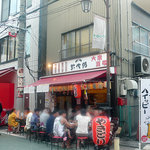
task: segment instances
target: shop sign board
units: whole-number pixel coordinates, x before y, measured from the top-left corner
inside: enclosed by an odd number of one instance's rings
[[[141,88],[140,92],[141,98],[141,142],[144,143],[150,143],[150,79],[141,79]]]
[[[107,66],[107,54],[105,53],[101,53],[103,54],[94,55],[86,57],[74,59],[72,60],[66,61],[55,63],[53,65],[53,74],[70,73],[68,72],[81,71],[91,69],[102,68]]]

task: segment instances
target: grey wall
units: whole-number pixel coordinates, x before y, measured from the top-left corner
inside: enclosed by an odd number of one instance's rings
[[[148,14],[148,13],[143,11],[140,7],[136,6],[133,2],[132,7],[132,21],[137,23],[142,26],[150,30],[150,14]]]

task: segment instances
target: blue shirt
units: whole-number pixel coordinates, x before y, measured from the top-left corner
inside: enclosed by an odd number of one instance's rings
[[[32,116],[31,121],[31,125],[32,129],[37,129],[38,128],[37,125],[39,122],[39,116],[38,116],[34,113]]]
[[[53,127],[55,118],[52,114],[47,121],[46,126],[46,131],[48,134],[52,134],[53,132]]]

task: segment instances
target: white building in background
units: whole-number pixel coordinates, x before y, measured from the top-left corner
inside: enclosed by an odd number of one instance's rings
[[[19,17],[20,4],[20,0],[0,0],[0,74],[2,71],[1,78],[0,76],[1,80],[0,83],[4,82],[5,83],[14,83],[14,107],[18,106],[17,105],[16,102],[17,93],[16,95],[17,83],[17,72],[16,74],[17,66],[17,45],[18,41],[16,36],[16,38],[12,37],[9,36],[9,32],[14,30],[11,29],[16,29],[19,25],[18,17]],[[38,9],[40,6],[40,0],[26,0],[26,5],[27,9],[26,10],[27,14],[30,13],[30,15],[27,15],[26,26],[27,32],[26,30],[25,52],[24,73],[25,76],[24,81],[24,85],[28,85],[33,83],[33,82],[37,80],[38,76],[38,49],[39,37],[40,9]],[[24,102],[25,106],[25,107],[29,107],[33,110],[35,106],[35,98],[34,94],[25,94]],[[1,96],[0,94],[0,101],[2,101]]]

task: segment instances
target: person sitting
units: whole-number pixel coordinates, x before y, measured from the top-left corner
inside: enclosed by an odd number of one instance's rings
[[[49,117],[49,114],[48,109],[44,109],[40,116],[40,127],[44,128],[45,130],[46,128],[46,123]]]
[[[77,137],[88,137],[88,127],[91,120],[92,119],[88,116],[86,116],[86,110],[85,109],[81,109],[80,113],[81,114],[76,116],[77,126],[76,133]],[[79,139],[77,142],[77,147],[79,147]],[[82,140],[81,142],[83,142]]]
[[[54,110],[48,119],[46,125],[46,132],[48,135],[52,135],[53,133],[53,129],[55,118],[58,117],[59,114],[57,110]]]
[[[31,118],[31,130],[36,131],[37,131],[40,125],[39,118],[39,109],[35,109],[33,114]]]
[[[31,110],[28,108],[25,109],[26,113],[26,123],[25,127],[27,131],[27,133],[29,133],[31,128],[31,120],[33,113],[29,111]]]
[[[63,110],[59,112],[59,115],[61,116],[56,117],[55,121],[54,122],[53,132],[54,136],[63,137],[64,141],[67,141],[67,148],[70,148],[70,139],[71,137],[70,132],[68,128],[72,128],[76,126],[76,124],[74,123],[70,124],[66,119],[66,112]],[[63,146],[65,146],[64,144]]]
[[[8,125],[11,127],[13,127],[14,133],[18,133],[19,131],[19,123],[15,120],[17,119],[16,110],[13,108],[9,116],[8,117]]]

